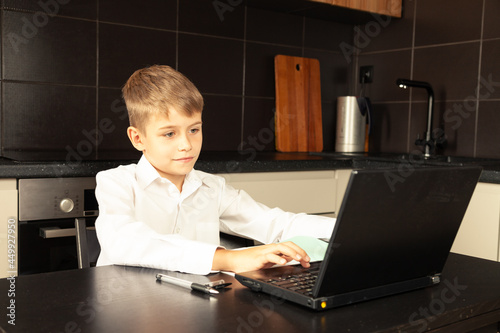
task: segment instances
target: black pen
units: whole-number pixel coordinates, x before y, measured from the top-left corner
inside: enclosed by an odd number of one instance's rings
[[[208,286],[174,277],[162,274],[157,274],[156,277],[157,280],[175,285],[186,288],[186,289],[190,289],[202,292],[209,294],[216,294],[220,293],[216,290]]]

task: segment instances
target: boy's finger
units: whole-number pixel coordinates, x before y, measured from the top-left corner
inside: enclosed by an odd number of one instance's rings
[[[287,264],[286,263],[291,260],[289,260],[288,261],[286,257],[276,254],[272,253],[268,253],[268,254],[266,257],[266,258],[269,263],[281,265]]]
[[[293,252],[290,252],[291,254],[283,252],[283,254],[287,255],[294,259],[298,261],[310,261],[310,259],[306,252],[300,247],[294,243],[292,242],[285,242],[279,244],[282,245],[291,250]]]
[[[276,250],[275,254],[282,254],[288,256],[293,259],[299,261],[309,261],[309,257],[308,257],[306,252],[295,244],[291,242],[284,242],[286,243],[281,243],[277,244]]]
[[[312,265],[308,262],[310,261],[300,261],[300,263],[303,267],[308,268]]]

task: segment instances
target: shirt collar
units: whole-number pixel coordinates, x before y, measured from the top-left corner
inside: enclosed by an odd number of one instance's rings
[[[155,168],[149,162],[143,154],[137,165],[136,174],[136,178],[139,185],[142,189],[146,188],[148,186],[157,179],[161,177]]]
[[[146,158],[143,154],[137,165],[136,174],[136,178],[139,186],[144,189],[158,179],[162,179],[158,172]],[[203,182],[201,178],[195,173],[193,168],[186,176],[183,185],[184,189],[188,183],[190,187],[199,187]]]

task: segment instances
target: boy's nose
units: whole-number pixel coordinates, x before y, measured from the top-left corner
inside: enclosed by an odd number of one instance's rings
[[[187,136],[182,136],[179,143],[178,148],[179,151],[190,151],[192,147],[190,141]]]

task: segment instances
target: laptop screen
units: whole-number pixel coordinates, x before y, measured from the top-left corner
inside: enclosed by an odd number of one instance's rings
[[[314,296],[325,296],[344,293],[437,274],[442,270],[480,175],[481,167],[425,167],[400,173],[396,170],[356,170],[352,173],[337,220],[318,280],[313,291]]]

